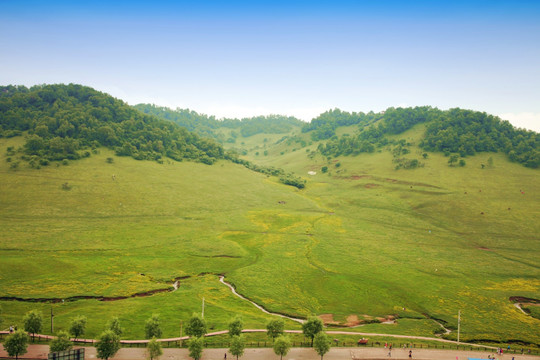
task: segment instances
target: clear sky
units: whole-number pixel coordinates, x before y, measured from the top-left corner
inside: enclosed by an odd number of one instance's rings
[[[296,116],[307,121],[322,112],[335,107],[349,111],[379,111],[391,106],[431,105],[443,109],[458,107],[482,111],[501,116],[518,126],[540,131],[540,1],[476,1],[414,1],[398,0],[360,1],[160,1],[48,1],[0,0],[0,84],[80,83],[111,94],[131,104],[146,102],[164,106],[186,108],[218,117],[238,117],[276,113]]]

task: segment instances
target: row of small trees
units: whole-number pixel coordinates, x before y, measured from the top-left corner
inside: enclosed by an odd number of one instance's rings
[[[26,352],[29,339],[28,333],[32,334],[32,338],[42,330],[43,320],[42,314],[33,309],[23,317],[24,330],[18,330],[8,336],[4,343],[4,347],[10,356],[17,358]],[[120,337],[124,331],[116,317],[107,323],[106,329],[101,333],[95,345],[98,358],[106,360],[114,356],[120,348]],[[197,314],[193,314],[186,327],[186,335],[191,337],[188,342],[189,356],[196,360],[201,358],[204,345],[203,337],[207,332],[207,326],[205,320]],[[76,339],[85,334],[87,319],[83,316],[78,316],[72,319],[69,331],[59,331],[50,344],[50,352],[56,352],[70,350],[74,344],[70,341],[70,334]],[[330,349],[330,341],[328,337],[323,331],[323,322],[317,317],[311,317],[302,325],[303,335],[311,339],[311,345],[322,358]],[[147,346],[148,357],[150,360],[157,359],[163,353],[161,344],[158,340],[162,334],[159,315],[154,314],[145,322],[145,337],[150,340]],[[266,326],[268,336],[272,339],[274,352],[282,358],[291,348],[290,338],[284,334],[284,320],[276,319],[268,322]],[[230,339],[229,352],[238,359],[244,353],[245,345],[245,339],[242,334],[243,328],[243,321],[239,316],[229,322],[228,327]]]

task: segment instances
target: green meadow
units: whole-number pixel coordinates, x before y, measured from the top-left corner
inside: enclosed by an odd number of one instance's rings
[[[338,329],[348,323],[381,322],[397,318],[394,323],[373,323],[347,329],[351,331],[409,335],[434,336],[442,330],[436,319],[452,332],[443,337],[457,339],[457,314],[461,311],[461,341],[519,341],[540,345],[540,320],[523,313],[508,300],[512,295],[540,299],[540,184],[537,171],[507,161],[503,154],[486,153],[466,158],[466,167],[449,167],[443,154],[430,153],[420,169],[394,170],[390,149],[354,157],[326,158],[321,155],[309,156],[318,146],[296,130],[296,138],[305,140],[305,147],[297,141],[280,141],[284,134],[240,138],[229,146],[245,150],[247,159],[258,164],[280,167],[308,180],[305,190],[283,185],[278,180],[222,160],[213,165],[167,160],[162,164],[115,156],[106,149],[85,159],[37,170],[22,166],[14,171],[6,160],[6,147],[19,145],[20,138],[0,139],[0,229],[0,296],[9,297],[62,299],[80,295],[116,297],[170,287],[175,278],[184,277],[177,291],[116,301],[81,300],[50,304],[0,300],[5,318],[3,325],[20,322],[25,312],[37,307],[47,318],[52,308],[55,314],[55,330],[67,328],[72,317],[81,314],[89,317],[87,337],[96,337],[111,317],[118,316],[125,330],[125,338],[143,338],[145,320],[155,313],[160,314],[165,337],[180,336],[181,323],[200,310],[203,296],[205,300],[205,316],[212,331],[226,329],[229,319],[240,313],[247,328],[262,328],[271,317],[231,293],[216,277],[221,273],[243,295],[271,311],[297,316],[322,315]],[[418,127],[398,136],[416,143],[422,128]],[[420,149],[413,147],[410,156],[421,158]],[[288,320],[286,328],[299,329],[299,324]],[[493,165],[483,167],[491,156]]]

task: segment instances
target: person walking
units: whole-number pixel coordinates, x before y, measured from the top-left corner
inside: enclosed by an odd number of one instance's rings
[[[412,350],[409,350],[409,358],[412,359]]]

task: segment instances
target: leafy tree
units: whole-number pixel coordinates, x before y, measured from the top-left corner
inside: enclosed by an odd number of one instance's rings
[[[207,332],[207,326],[205,321],[202,317],[195,313],[194,313],[190,319],[186,327],[186,334],[193,337],[200,337],[204,336]]]
[[[24,331],[18,330],[13,333],[9,335],[6,339],[3,344],[4,349],[5,349],[10,357],[14,357],[18,360],[18,356],[22,355],[26,353],[29,339],[28,334]]]
[[[459,165],[460,167],[464,167],[466,164],[465,160],[464,159],[460,159],[459,161]]]
[[[229,335],[230,337],[237,336],[241,335],[243,328],[243,322],[241,318],[237,316],[229,323]]]
[[[451,155],[448,161],[448,163],[450,166],[454,166],[454,164],[458,162],[458,160],[459,156],[455,154],[453,155]]]
[[[158,359],[163,353],[162,347],[161,343],[157,341],[158,340],[154,337],[148,342],[147,347],[147,355],[149,360],[151,360]]]
[[[109,330],[111,330],[116,334],[119,336],[121,336],[123,332],[123,330],[121,326],[120,325],[118,317],[113,317],[107,326]]]
[[[280,356],[280,360],[282,360],[283,356],[287,355],[291,347],[291,343],[289,338],[285,336],[281,335],[275,339],[273,347],[275,354]]]
[[[160,338],[162,333],[159,316],[158,314],[153,314],[152,317],[147,320],[145,324],[145,335],[147,339],[149,339],[153,337]]]
[[[315,316],[310,316],[312,317],[308,317],[307,321],[302,324],[302,329],[304,336],[311,338],[311,346],[313,346],[313,340],[316,334],[320,333],[323,329],[324,325],[321,319]]]
[[[244,353],[245,345],[245,341],[243,336],[241,335],[234,335],[231,340],[229,351],[234,357],[235,355],[237,360],[238,360],[239,356],[242,356]]]
[[[201,358],[203,350],[203,338],[201,337],[193,337],[189,340],[188,344],[189,356],[195,360],[199,360]]]
[[[275,320],[270,320],[267,324],[266,329],[267,327],[267,335],[273,340],[277,337],[284,334],[284,321],[281,319],[273,319]]]
[[[321,331],[315,335],[313,343],[313,346],[316,352],[321,356],[321,360],[323,360],[323,356],[330,350],[331,345],[331,341],[327,335],[323,332]]]
[[[97,343],[95,345],[97,353],[97,357],[101,359],[106,360],[113,356],[117,353],[120,348],[120,341],[119,336],[110,330],[105,330],[100,336]]]
[[[59,331],[56,338],[51,341],[50,346],[50,352],[57,352],[64,351],[68,350],[72,348],[73,344],[70,340],[69,334],[65,331]]]
[[[75,339],[79,338],[81,336],[85,333],[87,321],[86,317],[82,315],[76,317],[72,320],[69,332],[72,334]]]
[[[40,332],[42,328],[43,320],[42,314],[36,310],[32,310],[26,314],[23,319],[25,331],[32,334],[32,339],[34,342],[35,338],[35,334]]]

